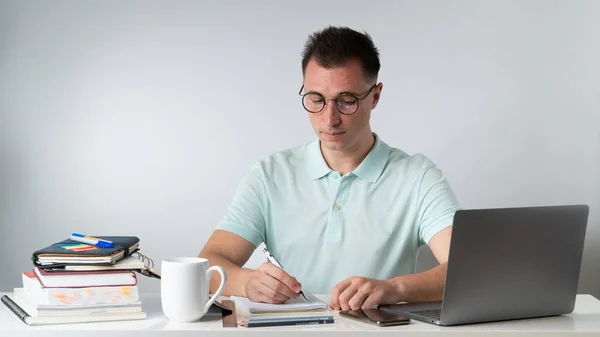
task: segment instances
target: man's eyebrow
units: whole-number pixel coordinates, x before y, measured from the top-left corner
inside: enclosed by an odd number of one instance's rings
[[[323,95],[317,91],[313,90],[308,90],[310,91],[305,91],[305,94],[319,94]]]
[[[337,94],[338,96],[346,94],[350,94],[356,96],[357,96],[360,94],[355,92],[349,91],[343,91]]]
[[[338,97],[344,95],[348,95],[348,94],[356,96],[360,95],[359,94],[351,91],[340,91],[342,92],[338,92],[334,97]],[[323,94],[319,92],[314,90],[309,90],[311,91],[306,91],[305,94],[318,94],[324,96]]]

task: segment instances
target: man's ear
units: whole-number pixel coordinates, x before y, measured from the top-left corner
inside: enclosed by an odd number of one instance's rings
[[[374,97],[372,107],[372,109],[375,109],[379,101],[381,94],[382,89],[383,87],[383,83],[380,82],[376,87],[374,90]]]

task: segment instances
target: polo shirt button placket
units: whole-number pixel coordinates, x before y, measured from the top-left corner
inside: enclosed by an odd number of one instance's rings
[[[332,182],[331,186],[332,190],[333,198],[333,204],[330,210],[330,217],[329,222],[327,226],[327,236],[326,241],[332,243],[339,243],[341,239],[342,213],[340,212],[342,208],[341,203],[340,197],[340,193],[343,189],[343,186],[345,181],[344,177],[341,177],[338,172],[332,172],[330,178]]]

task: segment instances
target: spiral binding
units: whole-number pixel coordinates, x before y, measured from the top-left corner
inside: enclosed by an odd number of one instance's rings
[[[142,261],[144,264],[150,268],[154,268],[154,260],[145,255],[139,252],[135,252],[134,255],[136,255],[138,259]]]

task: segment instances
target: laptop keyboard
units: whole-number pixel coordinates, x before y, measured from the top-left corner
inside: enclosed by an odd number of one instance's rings
[[[411,311],[411,313],[436,319],[437,320],[439,320],[441,315],[441,309],[429,309],[427,310],[423,310]]]

